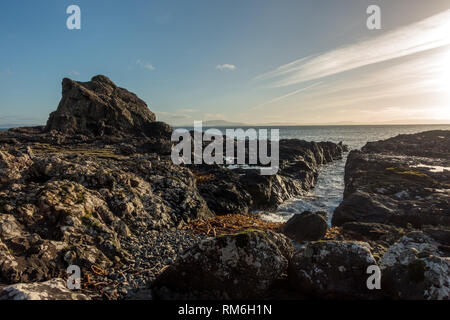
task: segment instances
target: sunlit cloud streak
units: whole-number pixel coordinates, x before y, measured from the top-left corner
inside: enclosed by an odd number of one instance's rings
[[[343,46],[330,51],[306,57],[281,66],[270,72],[254,77],[255,81],[267,81],[269,87],[282,87],[318,79],[348,71],[365,66],[407,56],[432,49],[442,47],[450,44],[450,9],[423,20],[397,29],[371,39],[363,40],[353,44]]]

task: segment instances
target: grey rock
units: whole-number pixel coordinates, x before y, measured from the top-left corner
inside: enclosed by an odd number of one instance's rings
[[[292,246],[284,236],[272,232],[248,231],[233,235],[228,235],[204,240],[191,248],[181,256],[155,280],[153,286],[157,296],[164,299],[184,298],[189,299],[205,298],[210,299],[243,299],[262,298],[268,294],[271,286],[287,271],[289,257],[284,255],[292,250]]]
[[[368,267],[377,264],[370,251],[370,247],[366,242],[343,241],[319,241],[317,242],[310,242],[295,252],[289,267],[289,280],[293,289],[309,297],[322,298],[354,299],[359,298],[367,299],[376,297],[377,293],[370,291],[367,287],[366,283],[368,276],[366,272]]]
[[[0,288],[0,300],[90,300],[89,297],[81,293],[68,289],[64,280],[62,279],[52,279],[48,281],[39,283],[22,283],[16,284],[2,288]]]

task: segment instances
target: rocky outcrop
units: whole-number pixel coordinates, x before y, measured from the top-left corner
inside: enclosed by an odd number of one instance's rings
[[[317,143],[294,139],[281,139],[279,143],[279,155],[280,161],[278,173],[274,175],[261,175],[259,169],[252,169],[252,167],[229,170],[223,166],[205,165],[193,165],[189,167],[197,177],[197,186],[201,195],[205,198],[210,208],[217,214],[240,213],[246,213],[252,210],[258,210],[275,209],[286,200],[303,195],[313,187],[317,181],[319,169],[321,165],[340,159],[347,150],[345,145],[328,142]]]
[[[43,151],[37,146],[21,148],[4,146],[0,151],[0,165],[4,178],[0,184],[0,265],[2,269],[0,282],[6,283],[44,281],[56,276],[70,264],[76,264],[86,269],[94,265],[105,269],[125,263],[137,253],[133,251],[142,240],[138,236],[152,230],[159,230],[181,226],[193,219],[211,216],[211,212],[195,187],[194,177],[188,169],[174,165],[168,160],[163,160],[154,154],[115,157],[113,153],[109,155],[101,150],[90,149],[73,156],[72,149]]]
[[[51,114],[47,126],[18,128],[0,132],[0,283],[2,287],[12,285],[2,291],[2,298],[76,299],[63,289],[58,278],[64,277],[67,266],[73,264],[80,266],[84,279],[84,292],[89,292],[89,297],[112,299],[133,295],[136,288],[146,288],[162,270],[187,284],[179,288],[161,275],[158,297],[166,297],[163,287],[172,288],[172,293],[183,295],[188,283],[202,292],[217,297],[241,298],[266,296],[274,284],[285,276],[292,249],[290,242],[282,234],[253,232],[210,239],[200,243],[205,237],[187,232],[182,229],[193,220],[208,218],[214,214],[245,213],[258,208],[273,208],[285,200],[303,193],[313,187],[317,178],[319,166],[339,158],[346,149],[342,144],[305,142],[300,140],[281,140],[280,145],[280,170],[276,176],[262,176],[253,169],[230,169],[225,166],[175,166],[170,159],[172,128],[163,122],[158,122],[141,99],[102,76],[97,76],[87,83],[63,79],[63,96],[57,110]],[[183,280],[178,272],[184,268],[196,269],[197,279]],[[211,289],[204,285],[201,274],[210,279]],[[230,280],[224,287],[222,280]],[[189,247],[187,254],[179,257]]]
[[[333,215],[332,223],[336,226],[340,226],[345,238],[368,241],[372,247],[382,272],[382,296],[394,299],[448,299],[450,294],[448,271],[450,258],[450,170],[450,131],[430,131],[411,135],[402,135],[382,141],[368,143],[359,151],[351,151],[346,162],[344,199]]]
[[[345,172],[345,186],[344,199],[340,206],[335,210],[332,221],[334,225],[341,225],[346,222],[356,221],[361,222],[372,222],[406,227],[408,223],[417,228],[427,225],[442,226],[450,227],[450,207],[449,203],[450,187],[450,155],[448,148],[450,137],[450,131],[433,131],[411,135],[403,135],[383,141],[369,143],[360,151],[352,151],[348,157]]]
[[[122,88],[118,87],[108,78],[102,75],[94,76],[89,82],[78,82],[67,78],[63,79],[62,86],[62,98],[56,111],[51,113],[45,129],[48,131],[54,130],[68,134],[79,134],[99,136],[106,135],[115,135],[126,134],[139,135],[151,133],[149,125],[156,120],[155,116],[148,108],[145,102],[140,99],[134,94]]]
[[[446,300],[450,299],[450,257],[442,257],[443,255],[439,248],[440,244],[433,239],[421,232],[416,231],[407,234],[389,248],[383,257],[380,265],[382,269],[382,285],[386,293],[390,296],[397,299],[440,300]]]
[[[282,228],[282,232],[287,236],[292,239],[298,242],[307,241],[313,241],[322,239],[325,235],[328,228],[328,224],[326,219],[327,215],[325,212],[321,212],[313,213],[309,211],[306,211],[300,214],[296,214],[285,223]]]
[[[369,266],[376,265],[376,261],[372,255],[368,244],[363,242],[337,241],[321,241],[317,242],[310,242],[296,252],[293,256],[289,269],[289,280],[293,288],[306,294],[311,297],[322,298],[337,298],[342,299],[347,298],[362,298],[367,299],[375,296],[377,294],[367,288],[367,280],[368,276],[366,271]]]
[[[292,248],[288,240],[281,235],[272,232],[251,231],[207,239],[191,248],[172,265],[161,274],[153,284],[158,298],[173,299],[252,299],[263,298],[269,294],[271,286],[287,271],[288,263],[291,254]]]
[[[53,279],[48,281],[39,283],[21,283],[1,288],[0,286],[0,300],[90,300],[89,297],[79,292],[73,291],[67,288],[65,281],[62,279]]]

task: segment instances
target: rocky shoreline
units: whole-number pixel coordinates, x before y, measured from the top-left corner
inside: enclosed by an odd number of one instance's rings
[[[348,150],[345,145],[328,142],[309,142],[293,139],[280,141],[280,163],[277,175],[261,176],[256,169],[229,169],[221,165],[174,165],[170,159],[172,127],[157,120],[145,103],[132,93],[117,86],[105,76],[96,76],[87,83],[64,79],[61,102],[44,127],[15,128],[0,133],[0,299],[301,299],[305,298],[392,299],[448,299],[450,290],[449,267],[450,131],[440,131],[400,136],[384,141],[369,143],[360,151],[351,151],[346,164],[344,200],[333,214],[333,228],[328,228],[326,213],[304,212],[281,226],[258,223],[254,210],[273,210],[284,201],[304,194],[315,186],[320,166],[338,159]],[[82,271],[82,290],[73,291],[64,287],[68,265],[79,265]],[[368,267],[376,265],[382,269],[382,290],[369,290],[366,285]],[[447,169],[437,172],[428,165]]]

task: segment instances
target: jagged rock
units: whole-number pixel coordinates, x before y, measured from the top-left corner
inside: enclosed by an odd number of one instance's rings
[[[362,151],[369,153],[392,154],[398,154],[410,156],[417,156],[429,158],[437,158],[450,159],[450,145],[448,142],[450,139],[450,130],[434,130],[432,131],[426,131],[414,134],[402,134],[385,140],[373,142],[369,142],[363,147]]]
[[[402,135],[382,141],[368,143],[361,151],[352,151],[348,156],[345,171],[345,183],[344,200],[335,211],[332,220],[333,225],[340,225],[344,223],[353,221],[384,224],[405,227],[409,224],[419,229],[426,225],[439,226],[450,226],[450,191],[448,181],[450,181],[450,154],[448,148],[450,136],[450,131],[432,131],[408,135]]]
[[[300,242],[310,240],[318,240],[322,239],[325,235],[328,228],[326,217],[326,212],[321,212],[313,213],[309,211],[305,211],[300,214],[296,214],[285,223],[282,228],[283,233],[290,238],[294,239],[295,241]]]
[[[159,298],[182,298],[193,299],[197,298],[216,299],[250,299],[261,298],[267,295],[271,286],[287,269],[289,256],[292,250],[292,245],[282,235],[271,232],[253,231],[251,230],[234,235],[229,235],[206,239],[190,249],[158,277],[154,283],[156,294]]]
[[[361,190],[357,190],[343,200],[339,206],[335,209],[332,221],[333,225],[341,225],[347,222],[351,222],[361,220],[360,217],[364,216],[362,222],[372,222],[376,223],[389,224],[390,218],[397,214],[396,208],[388,207],[389,204],[385,201],[385,196],[374,196]]]
[[[253,170],[230,170],[223,166],[203,166],[198,172],[196,166],[176,166],[170,160],[172,128],[163,122],[157,122],[143,101],[103,76],[96,76],[89,82],[79,82],[63,79],[63,95],[58,109],[50,115],[47,126],[17,128],[0,132],[0,282],[5,284],[42,282],[59,277],[69,264],[78,264],[84,274],[91,272],[94,266],[110,271],[98,281],[119,280],[121,293],[133,295],[133,289],[145,287],[154,279],[163,266],[170,263],[189,246],[194,245],[189,252],[206,252],[197,265],[190,255],[184,256],[193,268],[211,265],[217,267],[216,271],[204,269],[211,279],[212,289],[202,285],[201,276],[195,279],[198,290],[187,297],[259,297],[270,295],[267,290],[285,274],[292,251],[291,242],[279,234],[254,232],[208,240],[202,245],[197,244],[203,236],[191,234],[181,229],[192,220],[207,218],[214,213],[241,213],[260,208],[274,208],[285,200],[302,194],[314,186],[320,165],[341,158],[346,148],[342,144],[309,142],[298,140],[280,140],[280,169],[277,175],[262,177]],[[232,243],[237,243],[224,263],[214,254],[216,248],[228,250]],[[230,279],[224,288],[220,279]],[[166,272],[184,266],[176,264]],[[178,294],[178,289],[175,285],[170,292]],[[157,293],[164,298],[163,288]],[[41,287],[43,294],[50,288]],[[115,290],[104,290],[109,294]]]
[[[253,210],[275,209],[285,200],[303,195],[314,186],[318,176],[318,170],[321,165],[341,158],[346,146],[329,142],[319,143],[305,141],[296,139],[279,141],[280,153],[280,165],[277,175],[261,176],[259,170],[253,168],[228,170],[220,166],[201,165],[189,166],[197,177],[197,186],[201,195],[205,198],[210,208],[217,214],[244,213]]]
[[[0,150],[0,186],[10,184],[16,182],[21,178],[22,172],[26,170],[32,163],[28,149],[24,153],[20,149],[10,148],[6,149],[8,150]]]
[[[73,291],[67,288],[65,281],[62,279],[52,279],[48,281],[37,283],[22,283],[16,284],[2,288],[0,286],[0,300],[90,300],[89,297],[79,292]]]
[[[55,130],[61,132],[69,134],[79,134],[99,136],[106,135],[114,135],[127,134],[138,135],[145,134],[149,125],[155,121],[155,116],[148,108],[145,102],[141,100],[134,94],[122,88],[118,87],[107,77],[100,75],[92,78],[90,82],[78,82],[67,78],[63,79],[62,86],[62,98],[57,110],[50,115],[46,128],[47,131]]]
[[[448,300],[450,297],[450,257],[441,257],[443,253],[439,249],[439,243],[418,230],[407,234],[388,249],[382,258],[380,265],[382,272],[382,287],[384,292],[391,297],[398,299],[426,299],[439,300],[443,299]]]
[[[241,213],[246,214],[249,210],[252,204],[252,198],[244,188],[244,186],[240,183],[238,174],[230,170],[216,166],[196,166],[190,170],[192,170],[196,179],[196,186],[199,192],[208,204],[208,206],[215,214],[220,215],[232,213]]]
[[[364,242],[336,241],[319,241],[317,242],[310,242],[295,252],[289,267],[289,280],[294,290],[301,292],[307,296],[319,298],[367,298],[376,297],[376,293],[368,289],[366,284],[368,276],[366,272],[368,267],[377,264],[370,250],[370,246]]]
[[[188,169],[174,165],[168,160],[161,160],[155,155],[135,155],[117,159],[101,150],[91,149],[75,156],[63,151],[55,153],[41,152],[37,145],[34,151],[8,147],[0,150],[5,157],[4,166],[13,173],[0,190],[0,265],[2,269],[0,282],[6,283],[44,281],[56,276],[70,264],[76,264],[88,270],[94,264],[106,269],[119,261],[125,261],[135,254],[129,243],[139,242],[139,235],[151,229],[164,229],[181,226],[193,219],[210,216],[211,212],[195,187],[194,177]],[[125,242],[127,249],[121,247]]]

